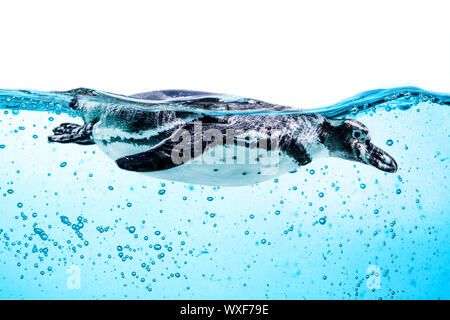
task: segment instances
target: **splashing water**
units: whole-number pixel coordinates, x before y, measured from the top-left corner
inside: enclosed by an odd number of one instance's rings
[[[250,99],[225,96],[210,110],[201,107],[211,96],[203,92],[189,98],[157,92],[144,99],[140,96],[128,97],[86,89],[78,89],[65,92],[40,92],[17,90],[0,90],[0,163],[2,170],[0,185],[0,298],[136,298],[159,299],[167,298],[318,299],[324,298],[379,299],[449,299],[450,252],[448,171],[449,150],[449,95],[431,93],[417,88],[396,88],[370,91],[326,108],[303,110],[277,106],[270,112],[285,113],[318,112],[333,117],[356,117],[372,131],[374,143],[384,147],[399,163],[397,174],[386,174],[370,167],[333,158],[321,159],[277,179],[248,187],[228,188],[210,187],[162,181],[120,170],[94,146],[47,144],[47,134],[59,123],[80,115],[69,106],[75,95],[81,102],[103,105],[126,105],[133,108],[168,109],[216,114],[245,113],[265,113],[266,109],[227,109],[228,103],[248,103]]]

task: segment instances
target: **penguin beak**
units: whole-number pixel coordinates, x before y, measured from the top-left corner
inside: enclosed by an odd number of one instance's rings
[[[362,146],[359,148],[360,156],[366,163],[371,165],[383,171],[391,173],[395,173],[397,171],[398,167],[396,162],[388,153],[374,145],[369,141],[364,142],[366,143],[361,143]]]

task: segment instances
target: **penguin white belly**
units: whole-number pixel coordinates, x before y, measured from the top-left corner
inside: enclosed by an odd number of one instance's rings
[[[170,169],[150,172],[139,172],[142,174],[161,179],[196,184],[218,186],[242,186],[249,185],[273,179],[285,173],[296,170],[298,166],[293,159],[287,156],[283,153],[279,154],[278,150],[270,151],[262,149],[249,149],[241,146],[229,145],[224,146],[220,145],[213,148],[185,163]],[[127,142],[125,140],[111,141],[110,136],[123,136],[123,132],[111,132],[107,137],[103,134],[94,134],[94,140],[100,149],[109,157],[115,161],[122,157],[148,151],[152,146]]]
[[[293,159],[287,156],[283,153],[279,156],[278,151],[274,151],[276,155],[266,150],[258,149],[259,162],[254,157],[252,161],[248,155],[253,153],[249,149],[242,147],[237,147],[234,151],[237,156],[234,160],[232,156],[228,156],[233,146],[217,146],[198,157],[176,167],[166,170],[147,172],[143,172],[143,174],[162,179],[171,180],[195,184],[217,186],[242,186],[249,185],[273,179],[285,173],[296,170],[298,166]]]

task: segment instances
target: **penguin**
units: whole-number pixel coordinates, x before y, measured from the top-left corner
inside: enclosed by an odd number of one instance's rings
[[[397,163],[390,155],[372,143],[368,128],[357,120],[332,118],[318,113],[289,113],[290,108],[252,99],[197,91],[177,90],[163,90],[134,95],[129,97],[142,100],[160,101],[165,108],[135,108],[118,104],[97,104],[74,97],[70,106],[82,116],[85,125],[64,123],[57,127],[48,138],[50,142],[75,143],[83,145],[95,144],[122,169],[141,173],[158,178],[194,184],[220,186],[245,186],[273,179],[289,172],[293,172],[319,158],[334,157],[366,164],[383,171],[392,173],[397,171]],[[179,108],[169,108],[174,102]]]

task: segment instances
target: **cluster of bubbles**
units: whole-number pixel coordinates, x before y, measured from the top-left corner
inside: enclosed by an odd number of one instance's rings
[[[176,185],[171,182],[148,184],[139,189],[109,177],[97,182],[100,175],[92,171],[83,175],[79,169],[69,176],[76,182],[72,192],[81,194],[72,208],[57,203],[63,190],[54,192],[42,185],[42,189],[30,193],[40,206],[34,209],[12,177],[0,183],[4,204],[11,204],[2,213],[4,217],[15,209],[15,228],[0,225],[0,262],[4,265],[17,265],[17,277],[28,280],[35,276],[41,288],[57,273],[64,273],[68,265],[76,263],[89,270],[103,270],[96,275],[101,278],[108,270],[122,287],[125,298],[129,290],[137,288],[143,297],[157,297],[170,280],[179,291],[180,296],[188,295],[197,282],[203,281],[234,286],[238,284],[249,293],[259,270],[277,270],[264,279],[265,298],[271,298],[272,290],[279,292],[291,290],[295,281],[297,287],[305,287],[311,282],[330,297],[363,297],[394,298],[405,294],[394,283],[367,292],[366,283],[368,279],[377,275],[375,271],[364,274],[366,264],[380,265],[380,277],[383,283],[413,267],[413,263],[402,265],[398,256],[404,252],[391,250],[403,240],[411,253],[410,260],[417,259],[414,236],[422,232],[428,234],[421,242],[437,243],[437,229],[424,223],[405,227],[406,216],[418,217],[426,223],[422,189],[409,186],[412,173],[420,170],[406,166],[406,154],[399,173],[388,178],[382,173],[376,176],[363,172],[360,165],[354,165],[343,176],[336,165],[319,163],[265,184],[232,191],[226,189]],[[387,145],[387,150],[408,150],[401,137],[392,136],[380,142]],[[53,163],[58,172],[72,170],[74,160],[66,158]],[[316,256],[314,268],[320,271],[320,277],[310,279],[308,272],[301,268]],[[29,125],[16,127],[18,134],[29,131]],[[241,255],[235,260],[228,262],[222,257],[233,257],[234,253]],[[166,218],[171,219],[173,226],[161,226]],[[2,141],[0,150],[9,148],[10,144]],[[209,266],[212,270],[208,275],[202,264]],[[9,174],[21,174],[20,169]],[[430,259],[443,253],[436,252]],[[355,252],[364,256],[355,258]],[[361,260],[365,264],[356,267]],[[42,136],[33,134],[32,139]],[[104,206],[100,200],[109,202]]]

